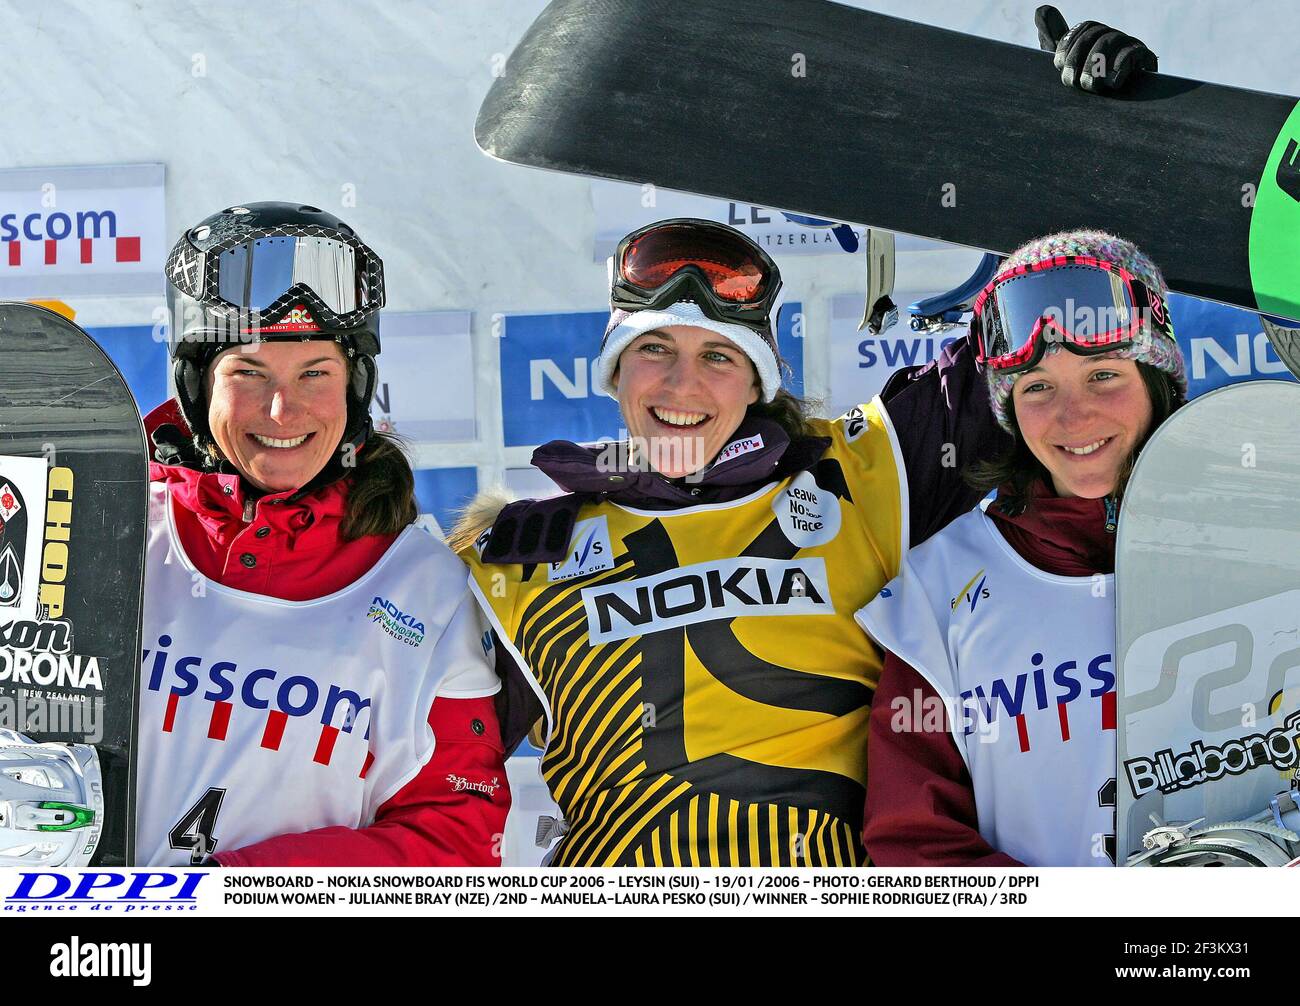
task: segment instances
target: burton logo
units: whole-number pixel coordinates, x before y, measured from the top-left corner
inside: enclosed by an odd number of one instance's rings
[[[466,792],[484,799],[491,801],[496,791],[501,785],[499,778],[495,776],[489,781],[475,781],[453,774],[448,774],[445,779],[452,787],[454,792]]]

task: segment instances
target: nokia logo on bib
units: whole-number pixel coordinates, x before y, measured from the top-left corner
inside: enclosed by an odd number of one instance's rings
[[[373,622],[380,625],[384,632],[398,640],[412,646],[418,646],[423,642],[425,635],[425,625],[415,617],[404,612],[394,604],[381,596],[375,596],[372,601],[367,616]]]
[[[591,643],[596,644],[712,620],[750,616],[832,614],[833,610],[824,559],[779,560],[755,557],[742,557],[692,565],[616,584],[588,587],[581,590]]]

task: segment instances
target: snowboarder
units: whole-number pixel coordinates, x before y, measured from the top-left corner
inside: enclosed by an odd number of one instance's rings
[[[986,511],[977,507],[906,556],[898,576],[858,616],[863,627],[887,652],[870,724],[871,762],[864,841],[874,863],[887,866],[990,865],[1110,866],[1115,860],[1116,727],[1114,561],[1118,504],[1135,457],[1156,427],[1186,400],[1186,376],[1165,305],[1167,289],[1158,268],[1132,244],[1102,232],[1080,231],[1044,237],[1017,250],[976,301],[971,326],[985,371],[993,414],[1015,442],[1003,456],[972,469],[972,485],[998,494]]]
[[[155,448],[147,554],[140,701],[137,849],[140,864],[294,865],[496,865],[509,797],[492,696],[499,687],[461,564],[444,545],[417,527],[412,470],[396,441],[371,429],[368,408],[375,382],[379,310],[384,303],[383,264],[343,221],[314,207],[272,202],[232,206],[184,232],[167,260],[175,396],[145,419]]]
[[[453,534],[453,546],[470,565],[475,591],[529,688],[507,673],[506,737],[542,718],[542,772],[565,817],[541,837],[565,836],[550,859],[556,865],[851,865],[866,862],[859,835],[866,773],[866,722],[881,660],[854,622],[854,613],[895,574],[905,552],[979,499],[943,459],[990,457],[1006,440],[990,414],[967,342],[956,344],[935,364],[895,375],[881,397],[834,421],[808,418],[808,406],[781,387],[772,309],[782,282],[775,263],[742,233],[708,220],[662,220],[625,237],[614,255],[610,318],[597,365],[601,390],[617,399],[629,436],[623,444],[588,447],[557,440],[538,449],[532,458],[568,495],[471,513]]]

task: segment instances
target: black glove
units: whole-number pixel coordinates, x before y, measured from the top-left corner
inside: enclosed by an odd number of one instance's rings
[[[1122,91],[1135,70],[1158,71],[1157,56],[1140,40],[1096,21],[1084,21],[1071,29],[1056,7],[1045,5],[1036,9],[1035,18],[1041,49],[1055,53],[1054,66],[1061,71],[1062,84],[1095,93],[1112,94]]]

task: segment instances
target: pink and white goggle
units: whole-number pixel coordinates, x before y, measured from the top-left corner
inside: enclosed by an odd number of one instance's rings
[[[1174,338],[1164,298],[1122,267],[1092,257],[1063,255],[1016,267],[996,275],[974,301],[971,328],[978,350],[977,360],[994,369],[1011,372],[1024,371],[1038,364],[1048,342],[1060,342],[1077,354],[1090,355],[1130,347],[1144,320],[1158,333]]]

